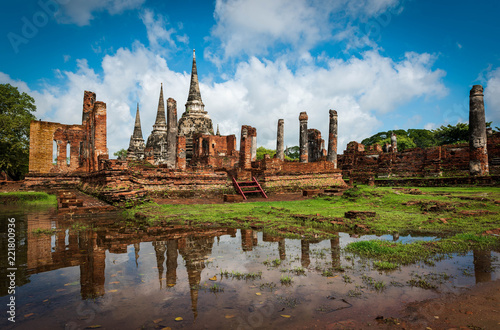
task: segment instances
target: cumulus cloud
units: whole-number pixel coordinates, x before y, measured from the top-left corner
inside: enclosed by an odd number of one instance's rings
[[[107,11],[111,15],[119,14],[125,11],[138,8],[143,4],[145,0],[73,0],[69,1],[61,1],[61,10],[56,15],[58,22],[68,24],[74,24],[81,26],[89,25],[91,20],[94,19],[94,13],[97,12]]]
[[[221,61],[220,57],[227,58],[242,54],[253,55],[266,55],[271,48],[282,46],[293,48],[293,52],[301,54],[308,51],[320,42],[327,40],[354,39],[350,47],[357,43],[361,46],[371,45],[368,31],[360,36],[358,29],[349,24],[353,19],[366,20],[398,7],[400,0],[283,0],[217,0],[214,15],[216,23],[210,35],[220,41],[223,50],[222,54],[215,55],[215,51],[208,49],[206,55],[216,63]]]
[[[142,12],[141,17],[142,21],[146,27],[149,44],[150,48],[155,51],[162,52],[166,49],[164,46],[168,46],[172,48],[176,48],[176,44],[172,36],[176,31],[175,29],[171,28],[167,29],[168,22],[166,18],[159,14],[155,15],[153,11],[147,9]],[[183,35],[185,36],[177,37],[177,40],[184,43],[188,42],[187,36]]]
[[[487,121],[494,121],[493,125],[500,126],[500,67],[487,74],[487,78],[486,85],[484,91],[485,106],[486,118]]]
[[[327,140],[328,128],[328,109],[336,109],[339,114],[339,152],[351,140],[360,140],[376,130],[381,124],[374,113],[393,111],[398,105],[420,96],[442,96],[447,92],[441,81],[442,72],[430,68],[430,55],[411,53],[398,63],[372,50],[360,57],[346,60],[330,58],[326,68],[317,66],[313,63],[294,72],[284,62],[263,60],[253,57],[239,64],[234,75],[222,83],[203,82],[203,67],[197,68],[201,81],[200,88],[205,105],[215,125],[219,123],[222,135],[235,134],[238,138],[241,125],[248,124],[258,128],[258,144],[270,148],[275,148],[277,119],[285,118],[285,139],[288,146],[298,145],[298,116],[301,111],[307,111],[309,116],[309,128],[318,128]],[[111,153],[127,146],[132,133],[136,102],[140,102],[144,139],[148,136],[155,118],[160,85],[163,81],[165,97],[172,97],[177,100],[179,118],[183,111],[189,88],[189,73],[175,72],[168,68],[165,59],[136,41],[131,49],[121,48],[114,54],[105,56],[102,62],[102,74],[98,74],[83,60],[78,60],[78,68],[75,72],[62,71],[64,88],[47,85],[42,91],[33,93],[39,110],[37,117],[47,120],[70,124],[80,122],[83,90],[95,90],[98,99],[107,103],[108,115],[108,145]],[[28,91],[26,84],[13,81]]]
[[[360,140],[373,133],[382,125],[376,115],[394,111],[397,107],[417,98],[446,96],[447,90],[442,81],[445,72],[433,68],[434,55],[409,52],[399,61],[384,56],[376,49],[363,52],[359,55],[340,59],[324,53],[316,57],[298,48],[297,53],[301,65],[292,68],[287,56],[270,59],[252,56],[236,65],[234,73],[225,73],[223,82],[213,82],[198,63],[198,72],[202,97],[214,125],[220,124],[221,135],[235,134],[239,138],[241,124],[257,127],[259,144],[268,148],[275,148],[277,120],[281,118],[285,119],[285,143],[289,146],[298,145],[299,113],[307,110],[309,117],[309,128],[319,129],[327,141],[328,129],[328,109],[336,109],[339,115],[339,152],[352,140]],[[142,129],[145,141],[151,131],[156,115],[160,84],[163,83],[165,98],[172,97],[178,102],[178,118],[183,112],[189,89],[190,73],[173,71],[168,65],[161,49],[174,42],[174,34],[165,28],[166,19],[147,10],[140,15],[148,32],[149,47],[137,41],[130,46],[108,52],[103,58],[99,70],[90,67],[85,59],[77,59],[77,69],[73,71],[58,71],[59,83],[30,91],[27,85],[0,72],[0,82],[9,82],[23,89],[35,98],[38,109],[37,118],[68,124],[80,123],[83,91],[88,90],[96,92],[98,100],[106,102],[108,114],[108,146],[111,155],[121,148],[127,148],[133,128],[136,102],[140,103]],[[311,4],[323,3],[331,9],[345,1],[285,1],[277,0],[258,3],[268,9],[262,19],[262,26],[251,20],[259,15],[251,7],[247,7],[247,26],[244,30],[250,31],[248,37],[263,35],[279,41],[297,45],[305,41],[312,45],[323,37],[323,27],[311,18],[317,11]],[[363,11],[365,15],[377,13],[398,1],[357,0],[366,3],[364,7],[353,7],[352,11]],[[242,0],[219,0],[216,5],[237,6],[236,14],[249,2]],[[236,35],[244,17],[236,16],[226,27],[234,26]],[[267,47],[269,40],[262,44],[257,40],[249,40],[250,47]],[[321,22],[327,22],[326,13],[315,17]],[[224,39],[221,33],[221,40],[232,43],[238,40]],[[289,3],[299,6],[292,11]],[[287,29],[295,29],[290,34]],[[230,19],[227,13],[224,19]]]

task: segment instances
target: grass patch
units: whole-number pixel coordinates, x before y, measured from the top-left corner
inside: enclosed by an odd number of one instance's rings
[[[356,254],[362,257],[379,259],[383,262],[395,263],[404,265],[435,258],[442,258],[443,255],[459,252],[466,252],[472,249],[483,249],[496,247],[499,243],[499,239],[495,237],[477,235],[470,233],[464,233],[432,242],[418,241],[408,244],[404,244],[397,242],[393,242],[377,240],[353,242],[346,247],[346,251]]]
[[[293,280],[291,279],[293,278],[287,275],[282,275],[280,279],[281,284],[284,285],[289,285],[291,284]]]
[[[375,261],[377,262],[373,262],[373,265],[376,269],[381,270],[393,270],[399,267],[398,266],[398,265],[394,263],[385,261]]]
[[[31,231],[35,235],[52,235],[57,231],[54,229],[45,229],[37,228]]]
[[[57,199],[55,195],[48,194],[44,192],[9,192],[7,193],[0,193],[0,205],[13,204],[41,205],[53,206],[57,206]]]
[[[398,232],[417,231],[423,234],[432,234],[436,236],[451,236],[458,233],[467,233],[478,235],[488,230],[500,228],[500,205],[494,202],[500,200],[500,190],[495,187],[450,187],[428,188],[400,188],[359,186],[347,191],[343,197],[320,197],[296,201],[219,204],[182,205],[160,205],[153,203],[140,204],[124,212],[133,222],[142,222],[148,225],[158,225],[183,224],[202,227],[213,226],[260,230],[273,236],[306,239],[330,239],[336,237],[337,232],[359,230],[369,233],[384,234]],[[343,216],[348,210],[367,211],[376,211],[376,217],[363,219],[347,219]]]

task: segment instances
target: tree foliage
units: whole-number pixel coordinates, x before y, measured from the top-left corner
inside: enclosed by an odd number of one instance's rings
[[[119,159],[126,159],[127,155],[127,150],[125,149],[121,149],[114,153],[114,156],[118,157],[116,158]]]
[[[32,113],[37,110],[33,98],[24,92],[20,93],[17,88],[9,84],[0,84],[0,171],[5,173],[14,179],[21,179],[29,171],[29,136],[30,122],[37,119]]]
[[[284,152],[285,156],[285,159],[290,160],[298,160],[300,157],[300,148],[297,146],[293,146],[291,147],[287,147]]]
[[[436,139],[437,139],[438,145],[442,145],[467,142],[469,141],[469,125],[464,123],[458,123],[452,127],[452,125],[442,126],[432,131]]]
[[[469,141],[469,125],[464,123],[458,123],[455,125],[442,126],[434,130],[420,129],[397,130],[377,133],[369,138],[364,139],[361,143],[367,146],[377,143],[383,146],[387,143],[391,144],[391,133],[394,132],[397,137],[397,141],[398,151],[402,151],[416,147],[421,148],[427,148],[435,146],[439,146],[448,144],[465,143]],[[492,123],[487,121],[486,127],[490,127]]]

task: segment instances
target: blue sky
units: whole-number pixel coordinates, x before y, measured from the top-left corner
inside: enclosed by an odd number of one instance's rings
[[[326,138],[328,131],[328,109],[337,109],[339,116],[339,154],[350,140],[359,141],[380,131],[402,128],[432,128],[468,121],[468,94],[472,84],[484,85],[487,120],[500,127],[500,25],[498,21],[500,2],[491,0],[465,1],[459,0],[238,0],[195,1],[111,0],[22,0],[3,4],[0,14],[1,38],[0,83],[11,83],[36,98],[37,118],[69,124],[80,123],[84,89],[96,92],[98,100],[106,102],[108,113],[108,147],[111,155],[120,148],[127,148],[132,132],[136,105],[139,101],[144,139],[150,134],[156,113],[160,83],[164,85],[165,96],[177,99],[179,119],[187,100],[193,48],[196,52],[202,98],[215,126],[219,123],[221,134],[235,134],[239,138],[241,124],[257,127],[259,146],[275,148],[277,119],[285,118],[285,143],[289,146],[298,145],[298,116],[301,111],[308,111],[310,128],[318,128]]]

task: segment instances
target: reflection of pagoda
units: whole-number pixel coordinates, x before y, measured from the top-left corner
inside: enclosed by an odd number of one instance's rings
[[[163,265],[165,260],[166,242],[158,241],[153,241],[152,244],[154,248],[156,256],[157,265],[160,288],[161,290],[162,286],[162,280],[164,271],[164,267]]]
[[[166,275],[166,283],[168,287],[173,287],[176,283],[176,273],[178,252],[177,249],[178,245],[177,240],[173,239],[169,239],[171,240],[157,242],[157,241],[152,243],[155,250],[158,272],[159,279],[160,289],[163,287],[162,282],[164,272],[165,252],[167,257],[166,264],[167,268]]]
[[[187,237],[179,240],[179,252],[185,261],[186,268],[188,275],[190,290],[192,309],[195,320],[197,316],[198,287],[200,283],[202,270],[205,268],[205,261],[211,253],[214,241],[214,237],[196,237],[198,238]]]

